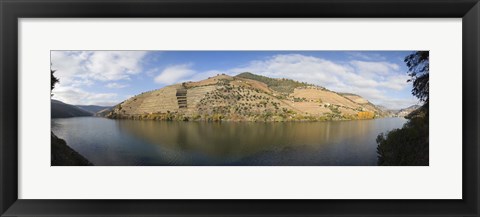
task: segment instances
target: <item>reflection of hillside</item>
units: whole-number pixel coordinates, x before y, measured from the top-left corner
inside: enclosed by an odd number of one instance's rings
[[[341,142],[349,141],[353,143],[359,142],[358,138],[372,139],[376,134],[374,121],[321,122],[299,122],[276,123],[222,122],[218,123],[206,122],[181,122],[147,121],[122,120],[117,122],[117,126],[122,132],[143,140],[147,142],[171,149],[185,152],[200,153],[219,158],[241,158],[268,150],[281,150],[290,147],[307,146],[315,150],[327,148],[331,148]]]

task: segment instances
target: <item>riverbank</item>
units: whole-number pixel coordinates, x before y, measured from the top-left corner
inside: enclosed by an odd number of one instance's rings
[[[66,144],[65,140],[59,138],[51,131],[51,166],[94,166],[91,162],[80,154],[71,148]]]
[[[139,115],[126,115],[110,114],[105,117],[112,119],[150,120],[171,121],[196,121],[217,122],[221,121],[242,122],[301,122],[308,121],[306,122],[319,121],[333,121],[356,120],[367,120],[381,118],[381,117],[372,112],[360,112],[356,115],[344,115],[337,113],[330,113],[320,116],[316,115],[300,114],[286,111],[281,113],[273,112],[268,112],[260,114],[251,114],[245,115],[235,114],[224,114],[220,113],[212,114],[200,114],[188,115],[177,112],[159,113],[154,113]]]

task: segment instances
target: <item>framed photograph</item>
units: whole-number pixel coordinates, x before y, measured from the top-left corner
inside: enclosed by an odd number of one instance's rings
[[[0,154],[0,208],[1,216],[334,216],[478,216],[478,196],[479,32],[480,6],[477,0],[355,1],[312,0],[308,1],[275,0],[271,1],[131,1],[47,0],[25,1],[5,1],[0,2],[1,23]]]

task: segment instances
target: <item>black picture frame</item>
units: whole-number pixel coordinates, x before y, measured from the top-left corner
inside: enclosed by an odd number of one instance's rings
[[[376,216],[479,216],[479,151],[478,147],[479,99],[479,63],[480,5],[477,0],[290,0],[141,0],[96,1],[88,0],[0,0],[1,37],[0,50],[1,54],[0,93],[0,210],[1,216],[190,216]],[[457,200],[36,200],[18,199],[18,88],[18,18],[101,18],[170,17],[212,17],[216,18],[237,17],[280,18],[306,17],[385,18],[395,17],[416,18],[462,18],[462,37],[463,60],[462,65],[463,135],[463,200]],[[460,76],[458,72],[451,72],[451,76]]]

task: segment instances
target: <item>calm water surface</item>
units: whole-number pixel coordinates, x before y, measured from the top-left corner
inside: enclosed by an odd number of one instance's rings
[[[57,136],[66,140],[67,144],[88,159],[95,165],[200,165],[293,165],[325,166],[334,165],[376,165],[377,156],[375,139],[379,133],[402,127],[407,120],[403,118],[388,118],[372,120],[321,122],[254,123],[248,122],[226,122],[218,123],[196,122],[175,122],[128,120],[113,120],[95,117],[79,117],[77,118],[52,119],[52,130]]]

